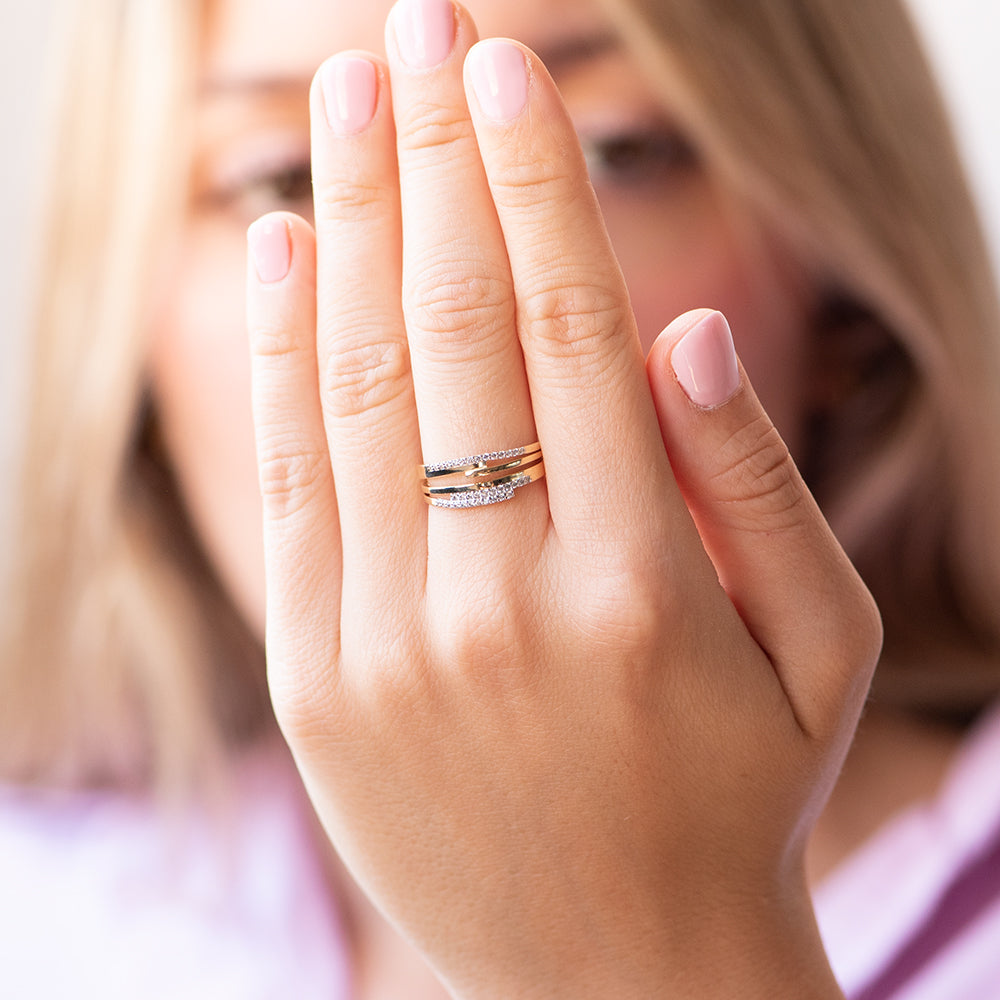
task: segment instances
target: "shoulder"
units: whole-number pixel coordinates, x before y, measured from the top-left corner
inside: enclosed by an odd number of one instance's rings
[[[936,797],[898,814],[818,887],[815,897],[817,918],[835,970],[847,996],[872,1000],[904,995],[910,1000],[922,1000],[944,996],[960,1000],[990,995],[1000,979],[1000,956],[994,944],[1000,937],[1000,742],[1000,709],[1000,705],[984,717],[965,741]]]
[[[256,767],[241,775],[237,811],[225,825],[194,812],[167,819],[148,799],[110,792],[60,793],[0,786],[0,992],[41,998],[193,998],[253,1000],[282,997],[346,997],[346,956],[336,917],[327,898],[300,802],[277,772]]]

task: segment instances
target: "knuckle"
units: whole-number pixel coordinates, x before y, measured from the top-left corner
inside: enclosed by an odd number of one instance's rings
[[[328,464],[327,454],[298,448],[295,442],[277,441],[260,447],[258,457],[258,474],[260,490],[267,513],[271,520],[281,520],[293,516],[308,506],[324,487]]]
[[[829,682],[825,691],[814,693],[814,703],[807,712],[800,712],[800,720],[807,735],[822,747],[844,735],[852,733],[870,690],[872,678],[882,646],[882,629],[880,617],[866,615],[856,619],[846,614],[839,621],[840,628],[832,631],[831,638],[826,647],[817,648],[816,655],[818,661],[823,663]]]
[[[322,393],[325,404],[332,416],[340,420],[349,420],[374,410],[383,408],[403,396],[409,388],[409,357],[405,344],[391,340],[379,342],[364,341],[351,343],[351,338],[341,335],[336,349],[330,355],[322,370]]]
[[[429,681],[427,666],[414,624],[405,617],[397,620],[366,620],[366,629],[348,629],[344,635],[343,656],[343,673],[354,697],[365,705],[369,711],[382,716],[403,710],[406,706],[419,700],[425,682]]]
[[[584,598],[579,605],[579,630],[589,643],[611,653],[619,663],[638,665],[647,661],[651,649],[656,648],[665,623],[671,618],[670,589],[663,584],[669,577],[652,566],[644,567],[623,566],[616,570],[603,572],[590,578]]]
[[[884,624],[877,604],[871,592],[865,586],[863,599],[864,609],[862,613],[863,626],[857,631],[863,642],[862,655],[863,660],[871,664],[873,668],[880,658],[884,644]]]
[[[568,168],[565,158],[537,156],[534,150],[529,149],[520,152],[516,150],[493,179],[494,196],[498,204],[506,209],[531,211],[536,216],[539,204],[545,204],[548,212],[557,215],[578,213],[581,193],[589,188],[589,180],[584,171]]]
[[[404,291],[404,298],[407,327],[413,337],[418,338],[423,348],[433,351],[437,344],[452,350],[455,342],[462,344],[478,343],[484,334],[504,328],[514,322],[511,282],[498,275],[487,273],[456,275],[454,265],[446,267],[420,269],[418,277],[409,281]],[[465,336],[470,332],[476,334],[474,339]]]
[[[292,663],[269,654],[267,660],[267,678],[270,695],[277,720],[286,739],[300,751],[328,750],[332,743],[341,741],[340,733],[345,729],[345,700],[338,696],[337,672],[333,663],[324,660],[321,665],[308,667],[298,658]]]
[[[870,592],[860,579],[856,576],[856,585],[851,593],[841,619],[842,641],[850,659],[855,668],[873,668],[881,653],[883,642],[883,627],[881,615],[874,599]]]
[[[815,663],[822,665],[823,686],[812,689],[809,701],[799,705],[799,720],[805,733],[820,749],[845,736],[850,737],[869,691],[873,674],[882,649],[883,633],[881,616],[873,597],[842,553],[841,565],[829,567],[828,579],[835,582],[821,605],[814,604],[809,624],[812,644],[810,655]]]
[[[367,221],[379,221],[384,218],[389,204],[384,186],[362,177],[352,178],[342,177],[333,182],[318,185],[314,192],[314,209],[318,227],[345,223],[354,224]]]
[[[730,436],[719,452],[721,467],[712,477],[713,491],[717,499],[728,506],[729,517],[735,525],[746,530],[771,532],[796,527],[801,523],[801,507],[806,497],[805,489],[790,453],[781,436],[767,417],[762,415],[746,424]]]
[[[516,651],[523,646],[523,622],[515,612],[517,603],[512,594],[502,592],[498,586],[485,586],[480,588],[465,588],[448,602],[433,633],[438,644],[437,655],[450,671],[460,676],[470,674],[480,678],[488,676],[498,679],[500,673],[507,674],[518,660]]]
[[[310,347],[311,338],[306,338],[298,325],[291,322],[282,322],[276,317],[268,321],[256,320],[250,327],[250,339],[253,355],[257,358],[274,362],[274,371],[281,371],[282,362],[292,361]],[[265,370],[272,366],[265,366]]]
[[[460,108],[425,100],[416,102],[408,108],[399,125],[398,144],[401,153],[439,152],[467,143],[474,143],[470,119]]]
[[[574,284],[570,285],[545,285],[525,296],[521,305],[519,319],[521,327],[533,343],[560,357],[581,358],[604,355],[610,342],[619,337],[625,316],[621,296],[614,291],[596,284]]]

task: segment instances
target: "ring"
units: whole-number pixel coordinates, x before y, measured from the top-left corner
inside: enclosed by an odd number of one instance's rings
[[[458,459],[421,465],[419,471],[422,478],[422,490],[425,501],[432,506],[448,508],[464,508],[484,506],[512,499],[515,490],[543,478],[545,473],[539,441],[518,448],[469,456]]]

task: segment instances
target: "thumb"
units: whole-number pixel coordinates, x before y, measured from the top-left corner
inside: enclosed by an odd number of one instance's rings
[[[881,644],[881,623],[873,600],[827,524],[776,429],[761,406],[736,356],[726,317],[716,311],[700,310],[681,316],[662,332],[650,352],[647,368],[663,439],[678,484],[723,586],[752,635],[771,660],[803,730],[826,738],[851,731],[862,705]]]

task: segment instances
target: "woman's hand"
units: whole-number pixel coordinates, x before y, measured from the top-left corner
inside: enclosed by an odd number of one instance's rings
[[[277,714],[326,829],[355,876],[381,909],[421,947],[455,994],[468,997],[837,996],[815,931],[802,873],[804,843],[846,751],[878,651],[881,631],[872,601],[832,536],[735,360],[725,321],[716,313],[688,314],[665,331],[644,365],[626,290],[607,238],[568,115],[538,58],[508,42],[475,43],[469,15],[445,5],[421,27],[408,3],[389,18],[387,65],[363,53],[337,56],[322,67],[312,91],[316,232],[294,216],[269,216],[251,229],[250,316],[257,435],[267,557],[269,675]],[[540,440],[547,474],[503,503],[463,510],[429,508],[421,493],[418,464],[520,446]]]

